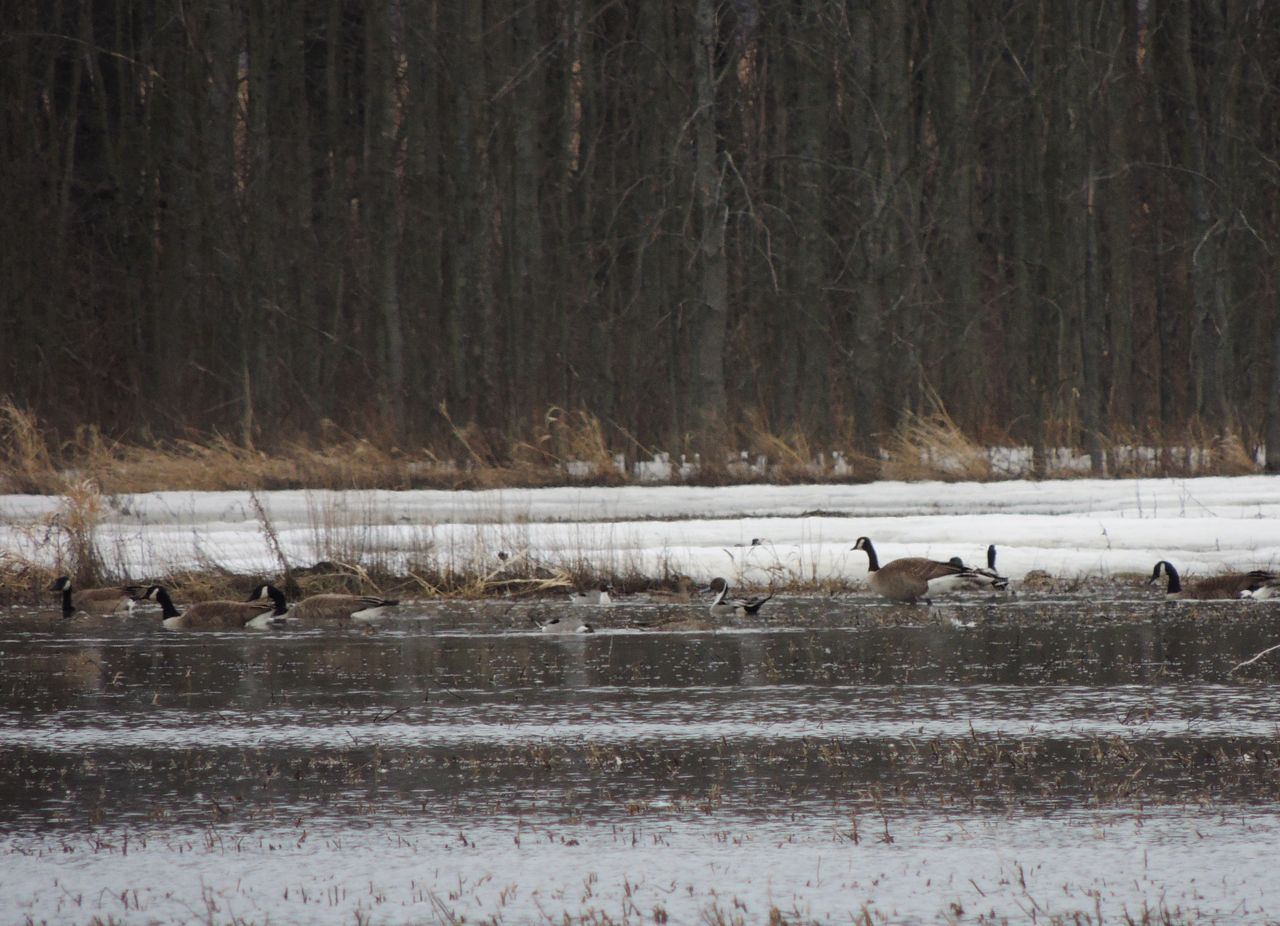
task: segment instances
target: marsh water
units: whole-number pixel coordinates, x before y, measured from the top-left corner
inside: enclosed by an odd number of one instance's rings
[[[941,922],[1103,921],[1157,914],[1176,922],[1268,922],[1280,918],[1275,852],[1280,843],[1280,651],[1239,669],[1238,664],[1280,640],[1280,608],[1266,604],[1168,605],[1139,597],[967,599],[931,608],[892,607],[861,598],[776,598],[763,619],[737,620],[715,632],[672,633],[630,626],[676,611],[631,603],[606,609],[560,608],[596,625],[595,634],[545,635],[532,621],[558,613],[552,602],[413,603],[373,626],[284,627],[233,633],[172,633],[153,614],[96,619],[14,609],[0,615],[0,921],[166,923],[674,922]]]

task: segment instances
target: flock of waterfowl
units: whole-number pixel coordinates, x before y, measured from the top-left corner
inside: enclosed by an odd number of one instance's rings
[[[132,611],[138,601],[153,601],[161,607],[164,628],[179,630],[221,630],[263,626],[285,616],[309,621],[363,619],[376,618],[399,603],[396,599],[340,594],[321,594],[308,597],[290,607],[283,592],[271,584],[258,585],[246,601],[212,600],[193,603],[181,611],[176,607],[167,589],[159,585],[142,586],[137,585],[75,590],[69,576],[61,576],[50,586],[49,591],[62,593],[62,613],[68,617],[78,612],[101,615]]]
[[[893,602],[908,603],[922,601],[931,604],[933,595],[964,589],[987,589],[1002,591],[1009,588],[1009,579],[996,571],[996,545],[988,546],[986,567],[968,566],[958,556],[944,562],[921,557],[903,557],[881,565],[873,543],[868,537],[860,537],[851,549],[865,552],[868,558],[868,585],[880,596]],[[1166,579],[1165,600],[1262,599],[1280,596],[1280,574],[1259,570],[1210,576],[1184,586],[1177,570],[1169,561],[1161,560],[1154,567],[1148,585]],[[715,595],[708,610],[711,616],[743,615],[756,614],[771,595],[747,599],[730,597],[727,581],[718,577],[703,592]],[[713,630],[716,624],[707,617],[692,615],[675,615],[651,621],[632,621],[631,626],[644,629],[693,630]],[[537,623],[543,631],[589,633],[595,630],[589,623],[557,617]],[[601,606],[611,604],[608,584],[589,594],[575,593],[573,603]],[[688,577],[680,575],[676,592],[661,591],[649,593],[652,599],[676,595],[682,600],[689,600],[693,583]]]
[[[343,594],[316,594],[290,606],[283,592],[271,584],[259,584],[246,601],[220,600],[196,602],[179,611],[165,587],[137,585],[76,590],[68,576],[59,577],[48,591],[62,593],[62,613],[109,614],[132,609],[137,601],[150,601],[160,606],[165,628],[185,630],[214,630],[264,626],[286,617],[308,621],[366,619],[377,618],[400,602],[394,599]],[[851,549],[864,552],[868,559],[868,583],[873,592],[888,600],[903,603],[922,601],[931,604],[934,595],[965,589],[1007,590],[1010,580],[996,571],[996,546],[988,546],[986,567],[968,566],[958,556],[945,561],[909,556],[881,564],[872,540],[861,536]],[[689,576],[678,576],[674,588],[652,590],[646,597],[654,602],[689,603],[698,592],[712,596],[705,612],[668,615],[647,621],[632,621],[630,626],[640,629],[714,630],[716,618],[756,615],[773,596],[732,597],[728,581],[718,576],[701,590]],[[1280,575],[1264,570],[1226,573],[1183,584],[1177,568],[1163,559],[1155,564],[1148,585],[1166,580],[1165,600],[1260,599],[1280,597]],[[547,633],[594,633],[590,623],[563,616],[534,620],[538,628]],[[606,582],[589,591],[574,591],[570,596],[570,605],[597,607],[612,605],[612,586]]]

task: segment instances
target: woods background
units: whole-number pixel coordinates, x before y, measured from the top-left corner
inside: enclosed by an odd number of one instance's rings
[[[0,391],[64,433],[86,425],[140,441],[213,430],[248,443],[343,434],[438,448],[463,437],[489,455],[544,436],[549,417],[580,413],[616,451],[746,449],[762,434],[800,446],[871,452],[907,415],[944,410],[974,440],[1101,449],[1108,441],[1171,441],[1226,432],[1280,446],[1280,21],[1267,4],[1214,0],[764,2],[625,3],[614,0],[218,0],[30,0],[9,5],[0,39]]]

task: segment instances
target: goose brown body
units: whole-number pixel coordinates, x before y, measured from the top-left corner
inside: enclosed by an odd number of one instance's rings
[[[231,630],[242,629],[256,619],[268,616],[283,616],[287,610],[283,594],[272,586],[269,600],[239,602],[228,600],[215,600],[192,604],[184,611],[177,610],[166,588],[160,586],[150,586],[143,597],[159,602],[162,609],[164,627],[177,630]]]
[[[1243,573],[1236,572],[1202,578],[1184,585],[1177,569],[1170,562],[1161,560],[1155,566],[1148,584],[1156,584],[1161,577],[1167,577],[1165,598],[1169,600],[1208,600],[1246,597],[1271,598],[1278,577],[1273,573],[1263,570],[1255,570]]]
[[[62,593],[62,608],[64,615],[68,616],[78,611],[93,614],[109,614],[131,610],[135,599],[141,595],[143,589],[139,586],[109,587],[75,590],[70,577],[65,575],[57,578],[48,590]]]
[[[308,621],[342,621],[350,619],[370,619],[380,616],[384,609],[398,606],[399,600],[373,596],[360,596],[347,594],[328,593],[309,596],[288,609],[288,617]],[[270,597],[271,585],[263,585],[258,587],[250,597],[251,602]]]
[[[928,603],[930,595],[963,587],[995,585],[995,577],[957,562],[943,562],[920,557],[904,557],[881,565],[870,538],[860,537],[852,549],[866,551],[868,558],[868,582],[873,591],[887,599],[900,602],[912,602],[923,599]]]

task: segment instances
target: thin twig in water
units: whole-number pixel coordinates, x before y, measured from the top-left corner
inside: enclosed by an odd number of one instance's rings
[[[1245,667],[1254,663],[1273,651],[1280,650],[1280,644],[1277,644],[1261,651],[1249,659],[1238,664],[1231,669],[1228,674],[1233,673],[1239,669]]]

